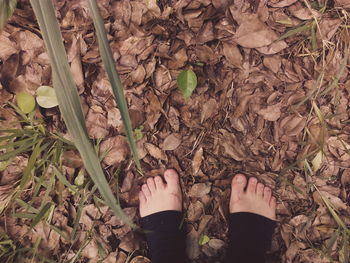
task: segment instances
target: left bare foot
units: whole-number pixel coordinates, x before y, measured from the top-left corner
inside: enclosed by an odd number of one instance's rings
[[[164,177],[166,183],[164,183],[162,178],[159,175],[154,178],[148,178],[147,183],[143,185],[139,194],[140,206],[140,212],[141,218],[158,212],[173,210],[174,211],[182,211],[182,194],[179,181],[179,177],[176,171],[172,169],[165,170]]]

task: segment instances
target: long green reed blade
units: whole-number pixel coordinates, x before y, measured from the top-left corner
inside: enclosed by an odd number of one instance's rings
[[[68,131],[73,138],[76,146],[83,160],[85,167],[106,203],[122,221],[130,225],[133,225],[116,201],[115,197],[105,177],[97,155],[88,136],[85,124],[85,121],[77,89],[70,70],[59,27],[54,8],[51,0],[32,0],[30,1],[38,21],[45,44],[50,58],[53,74],[53,82],[59,104],[60,110],[67,127]]]
[[[8,20],[12,15],[16,7],[17,1],[18,0],[0,0],[0,33],[5,26]]]
[[[142,172],[139,156],[137,150],[136,143],[134,138],[133,131],[126,101],[123,90],[122,84],[118,74],[115,67],[111,50],[108,41],[106,32],[104,26],[104,24],[97,5],[96,0],[88,0],[89,7],[90,11],[96,31],[100,51],[102,60],[104,64],[105,69],[108,75],[111,86],[121,114],[125,129],[131,151],[133,155],[134,160],[139,171]]]

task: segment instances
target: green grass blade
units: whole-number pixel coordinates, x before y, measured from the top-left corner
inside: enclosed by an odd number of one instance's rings
[[[114,95],[118,105],[122,118],[130,147],[135,163],[140,172],[142,171],[138,153],[129,114],[127,105],[121,81],[115,67],[112,54],[105,30],[103,21],[101,16],[97,5],[96,0],[88,0],[89,7],[92,17],[96,31],[98,42],[102,60],[110,81]]]
[[[0,33],[5,26],[8,20],[12,15],[16,7],[17,1],[18,0],[0,0]]]
[[[40,211],[35,217],[32,222],[30,226],[30,230],[31,229],[37,225],[43,218],[49,210],[53,204],[51,203],[47,203]]]
[[[97,155],[89,138],[86,130],[85,121],[76,86],[71,73],[67,58],[54,8],[51,0],[30,0],[31,4],[36,15],[50,60],[53,74],[53,82],[59,105],[60,110],[67,127],[69,134],[73,137],[75,145],[80,153],[86,169],[106,203],[114,212],[118,217],[126,223],[132,225],[129,219],[118,204],[106,179]]]
[[[26,143],[20,147],[12,151],[5,153],[1,154],[0,157],[0,161],[8,160],[8,159],[16,156],[20,154],[21,153],[28,151],[36,142],[35,141],[31,141]]]
[[[311,24],[308,23],[308,24],[303,23],[301,24],[295,28],[288,31],[277,39],[277,40],[274,41],[277,42],[285,39],[296,34],[301,33],[310,29],[311,28]]]

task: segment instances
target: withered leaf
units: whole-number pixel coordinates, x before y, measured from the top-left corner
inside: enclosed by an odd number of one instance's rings
[[[156,146],[150,143],[145,143],[144,145],[149,154],[156,159],[160,159],[161,160],[167,161],[167,157],[165,153],[160,149]]]
[[[166,137],[162,145],[162,149],[165,151],[171,151],[177,149],[178,147],[181,143],[181,138],[179,134],[178,134],[173,133]]]
[[[202,147],[198,149],[195,154],[192,161],[192,165],[193,175],[196,175],[199,171],[200,167],[202,163],[203,157],[203,149]]]
[[[194,184],[189,191],[188,196],[191,197],[196,198],[200,198],[204,196],[210,192],[211,190],[211,183],[196,183],[198,184]]]
[[[108,165],[112,165],[117,166],[122,162],[126,160],[129,154],[129,146],[124,136],[116,136],[107,139],[101,143],[100,148],[100,154],[103,154],[108,153],[102,161]]]
[[[281,107],[282,107],[281,103],[280,103],[273,105],[269,106],[266,108],[262,109],[257,112],[259,115],[263,116],[264,119],[270,121],[275,121],[279,119],[281,115]]]
[[[277,34],[266,25],[262,22],[256,17],[251,17],[245,20],[238,28],[235,35],[233,40],[238,44],[243,47],[250,48],[257,48],[267,46],[271,44],[278,38]]]

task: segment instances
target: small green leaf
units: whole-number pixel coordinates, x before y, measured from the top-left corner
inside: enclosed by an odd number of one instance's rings
[[[55,91],[54,89],[48,86],[40,86],[37,90],[36,95],[37,93],[37,97],[36,100],[39,106],[43,108],[52,108],[57,106],[58,104],[58,103]]]
[[[144,128],[143,124],[142,126],[141,124],[138,128],[134,129],[134,136],[136,141],[141,140],[143,137],[143,132],[142,132]]]
[[[201,235],[199,239],[198,244],[202,246],[209,242],[210,240],[210,238],[206,235]]]
[[[0,161],[0,172],[4,171],[6,169],[10,162],[11,161],[7,160],[5,161]]]
[[[191,70],[185,70],[181,72],[177,78],[177,85],[181,92],[184,97],[185,98],[189,98],[192,94],[197,85],[197,77],[195,73]]]
[[[16,98],[17,104],[22,111],[27,114],[28,113],[32,112],[35,108],[35,100],[33,96],[31,94],[23,92],[20,92],[16,94]]]
[[[85,169],[80,169],[80,170],[77,176],[74,181],[74,184],[78,186],[82,186],[84,184],[85,174]]]

